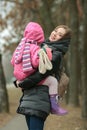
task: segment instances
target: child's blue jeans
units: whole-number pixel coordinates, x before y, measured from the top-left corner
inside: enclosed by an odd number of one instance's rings
[[[43,130],[44,124],[44,120],[43,119],[39,117],[26,115],[27,116],[25,116],[28,128],[28,130]]]

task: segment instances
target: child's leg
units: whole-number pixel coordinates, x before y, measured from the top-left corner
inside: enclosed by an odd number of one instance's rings
[[[63,115],[67,114],[67,111],[61,108],[60,107],[58,103],[58,93],[57,95],[58,91],[58,82],[56,78],[52,76],[48,76],[50,77],[47,77],[43,84],[43,85],[47,85],[49,88],[49,92],[51,104],[51,112],[52,114]]]
[[[54,95],[58,93],[58,82],[56,78],[52,76],[48,76],[44,82],[43,81],[43,85],[47,85],[49,88],[49,95]]]

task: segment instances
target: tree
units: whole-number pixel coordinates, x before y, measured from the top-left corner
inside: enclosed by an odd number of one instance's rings
[[[69,1],[69,6],[70,18],[69,16],[70,20],[70,26],[72,30],[73,34],[72,32],[72,37],[70,49],[69,58],[70,66],[69,70],[70,76],[70,82],[69,91],[68,104],[70,104],[74,106],[78,106],[79,104],[79,96],[78,85],[79,87],[78,76],[79,72],[78,67],[79,69],[78,64],[78,55],[79,57],[78,48],[78,37],[79,29],[78,14],[77,4],[76,0],[72,0],[74,1]]]
[[[5,48],[10,50],[12,53],[13,51],[23,35],[23,31],[26,24],[30,21],[34,21],[39,22],[42,26],[45,32],[45,36],[48,37],[50,32],[54,29],[53,28],[59,24],[65,24],[70,25],[73,31],[72,39],[69,53],[68,64],[71,66],[69,67],[70,83],[69,92],[68,103],[74,106],[78,106],[79,104],[79,85],[81,81],[79,79],[83,80],[82,81],[82,97],[83,101],[82,106],[82,114],[85,118],[86,114],[87,106],[87,96],[86,98],[87,92],[87,87],[86,89],[87,80],[86,82],[87,76],[87,57],[86,50],[87,46],[86,41],[86,34],[87,34],[86,30],[87,26],[86,23],[87,19],[86,5],[87,5],[86,0],[84,0],[84,2],[81,0],[56,0],[53,1],[53,0],[28,0],[14,0],[16,1],[10,0],[4,0],[5,4],[5,9],[3,10],[6,10],[6,3],[11,4],[12,8],[13,9],[8,12],[5,18],[0,19],[0,26],[1,24],[0,32],[6,28],[10,31],[9,32],[10,36],[4,37],[5,42],[8,43],[6,47],[5,45]],[[78,8],[77,3],[78,1],[82,1],[81,5],[82,5],[84,14],[82,19],[82,23],[81,25],[81,21],[79,19]],[[79,43],[79,26],[80,24],[83,29],[82,32],[82,40],[80,44]],[[81,48],[80,59],[79,57],[79,53],[78,49]],[[9,27],[11,24],[11,27],[9,28]],[[10,29],[12,29],[13,30],[9,30]],[[84,55],[85,52],[85,57]],[[81,69],[80,67],[81,64]],[[81,74],[81,79],[80,77]],[[80,61],[81,59],[81,63]]]
[[[81,81],[82,85],[81,83],[82,90],[81,88],[82,92],[82,117],[87,119],[87,39],[86,41],[87,37],[87,1],[85,0],[84,0],[81,5],[82,5],[82,13],[83,11],[82,18],[82,22],[81,20],[82,23],[80,27],[83,28],[79,31],[81,31],[80,35],[82,38],[80,44],[80,54],[81,68],[81,79],[82,83]]]
[[[2,64],[2,56],[0,53],[0,113],[3,112],[9,112],[9,105],[8,100],[8,96],[6,88],[6,83],[4,74]]]

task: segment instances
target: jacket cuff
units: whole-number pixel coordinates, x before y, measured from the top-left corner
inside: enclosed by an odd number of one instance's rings
[[[14,83],[12,84],[14,84],[17,89],[18,87],[16,82],[18,80],[16,80],[12,82]]]
[[[34,87],[35,84],[31,79],[27,78],[26,79],[25,78],[23,82],[22,80],[19,84],[19,87],[25,89],[29,89],[33,87]]]

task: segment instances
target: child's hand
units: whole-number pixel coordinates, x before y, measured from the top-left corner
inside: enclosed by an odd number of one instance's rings
[[[50,61],[51,59],[52,61],[52,49],[48,47],[47,46],[46,51],[47,55]]]
[[[45,50],[46,53],[50,61],[52,60],[52,49],[47,46],[49,45],[44,45],[43,50]]]

